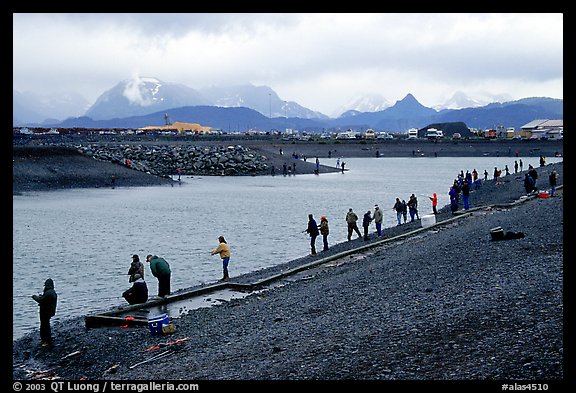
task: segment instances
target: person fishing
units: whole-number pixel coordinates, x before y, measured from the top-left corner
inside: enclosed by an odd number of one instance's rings
[[[438,214],[437,209],[438,200],[436,192],[435,194],[434,192],[432,197],[428,196],[427,197],[431,200],[432,206],[433,214]]]
[[[230,260],[231,253],[230,248],[225,239],[223,235],[218,237],[219,245],[215,249],[211,251],[211,255],[219,254],[222,261],[223,273],[223,277],[220,281],[228,281],[229,279],[228,265]]]
[[[170,266],[167,261],[163,258],[157,256],[149,254],[146,259],[150,264],[150,268],[152,273],[158,280],[158,297],[164,297],[170,294],[170,290],[171,272]]]
[[[315,244],[316,239],[319,234],[320,234],[317,223],[316,222],[312,214],[308,214],[308,224],[307,229],[304,231],[309,234],[310,238],[311,256],[313,256],[317,255]]]
[[[51,318],[55,315],[57,304],[57,294],[54,288],[54,284],[53,279],[49,278],[45,280],[43,293],[39,295],[32,295],[32,299],[38,303],[39,307],[41,345],[44,347],[48,347],[52,345],[52,338],[50,322]]]
[[[135,275],[138,274],[143,280],[144,276],[144,266],[142,262],[140,260],[138,255],[134,254],[132,257],[132,261],[128,272],[129,278],[129,282],[131,283],[135,281],[136,281]]]

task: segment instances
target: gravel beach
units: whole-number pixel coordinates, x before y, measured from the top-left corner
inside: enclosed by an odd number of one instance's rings
[[[171,335],[151,335],[146,326],[85,328],[84,316],[53,324],[54,347],[41,347],[38,332],[33,332],[13,342],[13,379],[112,380],[174,380],[197,381],[215,381],[250,380],[257,386],[263,381],[440,381],[490,383],[499,390],[502,383],[527,382],[564,386],[569,373],[565,371],[563,259],[563,186],[552,198],[525,198],[522,183],[512,175],[499,184],[489,181],[474,192],[475,210],[454,216],[444,206],[437,217],[438,225],[418,231],[421,226],[419,221],[384,230],[384,239],[356,240],[336,245],[315,257],[307,256],[279,266],[232,279],[237,282],[248,282],[297,266],[344,252],[343,256],[286,280],[280,285],[211,307],[194,310],[172,321],[177,331]],[[538,168],[540,188],[548,187],[547,175],[553,168],[559,173],[558,184],[563,185],[563,162]],[[499,226],[506,232],[523,232],[524,238],[492,241],[489,230]],[[179,339],[183,341],[152,351],[145,351],[154,345]],[[158,359],[137,365],[161,353],[166,353]]]

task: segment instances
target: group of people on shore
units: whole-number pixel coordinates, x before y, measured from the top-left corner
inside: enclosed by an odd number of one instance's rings
[[[134,284],[130,288],[123,292],[122,296],[130,304],[139,304],[147,302],[148,298],[148,290],[146,282],[144,279],[144,265],[140,260],[138,255],[134,253],[128,273],[129,277],[129,282]],[[158,282],[158,297],[164,297],[170,294],[171,270],[169,263],[163,258],[150,254],[146,256],[146,261],[150,263],[150,269],[153,276],[157,278]],[[210,251],[210,255],[218,254],[222,260],[223,274],[222,281],[229,281],[229,275],[228,267],[231,254],[229,245],[223,236],[219,236],[218,240],[219,244],[216,248]]]
[[[370,240],[369,233],[370,224],[375,223],[377,237],[382,237],[383,233],[382,226],[384,217],[383,212],[379,205],[375,203],[374,211],[368,210],[363,214],[362,221],[363,234],[358,225],[359,217],[351,207],[346,214],[345,219],[347,227],[347,240],[351,241],[354,233],[365,241]],[[328,220],[326,216],[321,216],[319,225],[313,215],[309,213],[307,228],[303,231],[309,235],[310,241],[311,256],[317,256],[316,245],[316,240],[319,235],[322,235],[323,243],[323,251],[327,251],[329,248],[328,240],[329,230]],[[418,201],[416,196],[412,194],[407,203],[405,200],[401,201],[397,198],[393,208],[397,213],[398,226],[402,224],[402,217],[407,224],[407,214],[410,213],[411,222],[420,219],[418,212]],[[438,214],[436,208],[438,201],[436,193],[434,192],[433,197],[429,197],[432,202],[434,214]]]
[[[465,174],[461,171],[450,188],[449,192],[451,213],[455,213],[459,209],[460,199],[462,199],[464,211],[470,209],[470,192],[480,188],[482,184],[482,180],[478,176],[478,171],[474,168],[472,172],[467,170]],[[536,169],[533,165],[529,164],[527,173],[524,176],[523,183],[526,193],[530,194],[538,191],[536,184],[538,177],[538,173]],[[493,175],[493,180],[496,185],[503,184],[502,176],[508,176],[512,173],[506,164],[503,169],[494,166]],[[557,176],[556,171],[552,171],[549,176],[550,190],[550,195],[553,196],[556,188]],[[522,159],[514,160],[514,175],[523,171],[523,163]],[[546,157],[542,155],[539,158],[539,163],[541,167],[546,166]],[[484,182],[488,181],[488,172],[485,168],[484,173]]]
[[[32,295],[32,299],[37,302],[39,306],[40,322],[40,331],[41,345],[44,347],[52,347],[52,338],[50,321],[56,312],[58,296],[54,288],[54,282],[51,278],[45,279],[43,294]],[[129,281],[133,285],[121,294],[122,296],[130,305],[146,303],[148,301],[149,293],[147,284],[145,280],[145,268],[138,255],[134,254],[128,271]],[[171,293],[171,269],[169,264],[165,259],[148,253],[146,260],[150,265],[150,270],[153,276],[157,278],[158,282],[158,297],[165,297]],[[210,251],[211,255],[219,255],[222,261],[223,271],[223,276],[222,281],[229,281],[228,265],[230,260],[230,248],[223,235],[218,237],[219,244],[216,248]]]
[[[123,292],[122,296],[130,305],[144,303],[148,300],[148,290],[146,282],[144,279],[144,265],[140,260],[138,255],[134,253],[128,273],[129,277],[129,282],[134,284],[129,289]],[[150,265],[150,269],[153,276],[157,278],[158,282],[158,297],[164,297],[170,294],[171,270],[169,263],[164,259],[156,255],[148,254],[146,260]]]
[[[418,200],[415,194],[411,194],[407,203],[405,199],[401,200],[397,196],[395,203],[392,208],[396,213],[397,221],[397,225],[401,225],[402,223],[407,224],[407,218],[408,212],[410,215],[410,222],[414,222],[416,219],[420,219],[418,211]],[[428,197],[432,202],[433,209],[436,215],[437,197],[434,192],[433,197]]]

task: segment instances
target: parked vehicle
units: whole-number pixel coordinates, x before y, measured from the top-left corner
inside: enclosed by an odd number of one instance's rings
[[[393,135],[389,134],[391,133],[384,132],[380,132],[377,137],[377,139],[382,139],[387,140],[394,139]]]
[[[426,132],[426,136],[428,139],[435,140],[439,139],[443,137],[443,132],[442,130],[438,130],[435,128],[428,128]]]
[[[372,129],[367,129],[365,133],[364,134],[364,138],[367,139],[372,139],[376,138],[376,134],[374,130]]]
[[[356,139],[356,133],[350,130],[349,130],[345,132],[341,132],[337,134],[336,139]]]

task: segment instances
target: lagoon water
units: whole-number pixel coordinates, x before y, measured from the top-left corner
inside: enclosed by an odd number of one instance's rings
[[[241,177],[182,177],[182,183],[172,186],[105,189],[85,189],[30,193],[13,197],[13,340],[39,327],[38,308],[31,295],[42,291],[45,278],[53,278],[59,298],[55,322],[126,303],[120,294],[130,286],[127,275],[132,254],[138,254],[146,266],[145,276],[151,296],[157,294],[157,283],[145,261],[146,254],[155,254],[165,258],[172,267],[172,290],[218,281],[222,274],[220,258],[209,254],[217,245],[218,235],[224,235],[231,247],[232,255],[229,268],[231,277],[286,262],[309,254],[309,238],[304,232],[310,212],[319,221],[320,216],[327,215],[330,225],[329,243],[333,244],[346,241],[345,214],[351,206],[360,218],[377,203],[384,212],[384,228],[394,226],[397,220],[392,209],[396,196],[406,200],[413,193],[418,197],[420,216],[431,213],[431,203],[424,195],[438,194],[440,207],[448,204],[448,189],[459,172],[476,168],[482,179],[485,168],[491,180],[493,168],[508,166],[513,173],[514,157],[477,157],[455,158],[410,157],[406,158],[349,158],[345,160],[348,172],[316,175]],[[538,157],[520,157],[526,170],[528,165],[539,166]],[[320,163],[335,166],[337,161],[325,159]],[[557,162],[563,159],[549,157],[547,163]],[[316,245],[321,249],[321,237]]]

